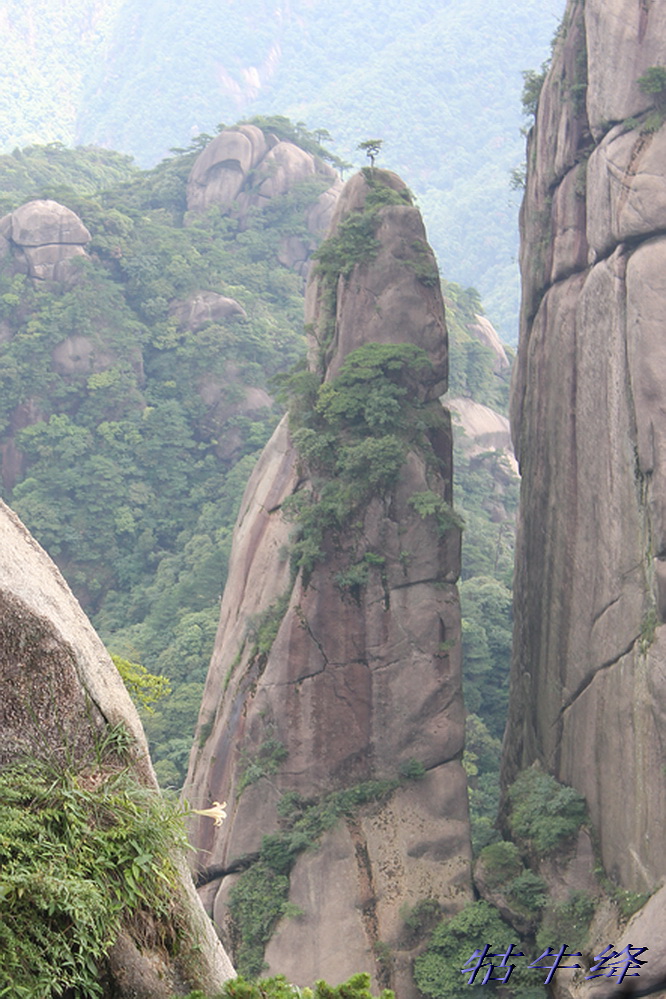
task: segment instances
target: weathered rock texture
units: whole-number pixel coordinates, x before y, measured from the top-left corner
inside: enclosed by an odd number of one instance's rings
[[[220,830],[203,821],[192,831],[207,884],[204,897],[225,940],[230,931],[227,902],[237,860],[259,850],[263,836],[278,829],[276,806],[285,792],[294,790],[310,801],[371,778],[396,778],[401,763],[418,759],[427,769],[423,780],[403,783],[386,802],[366,805],[325,833],[316,849],[300,853],[291,872],[290,898],[304,913],[299,919],[281,919],[265,955],[271,969],[304,986],[319,976],[337,982],[362,969],[371,972],[377,984],[393,982],[404,996],[412,995],[410,944],[406,943],[400,909],[428,896],[439,900],[445,912],[455,913],[470,898],[469,839],[465,778],[461,765],[463,714],[460,681],[460,624],[457,592],[459,533],[455,527],[440,537],[433,517],[419,518],[408,498],[429,488],[451,501],[449,417],[445,410],[432,436],[432,446],[446,471],[443,476],[427,467],[419,451],[411,450],[396,485],[387,495],[376,495],[357,515],[349,532],[385,558],[381,572],[375,568],[356,599],[340,590],[334,577],[348,562],[347,540],[329,544],[307,585],[299,574],[292,587],[287,549],[294,526],[281,514],[282,503],[297,490],[313,488],[292,444],[286,417],[277,429],[250,478],[238,518],[218,634],[205,692],[185,793],[196,806],[227,799],[230,818]],[[374,260],[357,263],[347,278],[339,277],[333,330],[322,280],[315,276],[308,288],[306,318],[313,332],[313,366],[323,356],[322,378],[333,378],[348,353],[367,342],[414,343],[426,350],[433,365],[432,378],[418,390],[435,413],[443,413],[436,397],[445,384],[447,356],[443,306],[439,289],[418,282],[415,262],[425,252],[434,268],[418,210],[405,204],[381,208],[377,232],[380,248]],[[250,630],[283,594],[288,602],[269,652],[258,653]],[[271,740],[287,750],[271,774],[239,790],[241,778]],[[359,174],[347,184],[336,211],[332,232],[345,217],[363,209],[368,188]],[[384,174],[384,183],[400,191],[404,186],[395,175]],[[389,945],[393,956],[389,963],[380,944]]]
[[[12,512],[0,501],[0,767],[27,756],[52,760],[65,750],[69,764],[88,758],[105,727],[123,723],[135,741],[133,768],[139,781],[157,789],[140,720],[114,664],[54,564]],[[199,976],[185,983],[178,960],[167,961],[164,954],[146,950],[128,933],[123,933],[109,956],[109,973],[115,999],[163,999],[174,994],[170,986],[183,985],[175,994],[184,994],[196,986],[213,990],[234,974],[229,959],[212,932],[187,873],[184,869],[180,889],[184,919],[202,948],[197,955]]]
[[[541,95],[536,124],[529,141],[527,190],[522,212],[522,266],[524,289],[520,346],[512,399],[512,429],[523,480],[515,588],[515,652],[504,764],[505,780],[537,758],[561,781],[576,787],[586,797],[605,869],[624,887],[638,892],[656,886],[666,873],[666,792],[664,783],[666,699],[666,386],[664,319],[666,311],[666,240],[663,235],[666,200],[666,130],[640,131],[653,98],[642,93],[636,81],[650,66],[666,64],[666,10],[663,4],[636,0],[570,0],[564,29]],[[623,120],[631,114],[640,121],[633,131]]]
[[[39,281],[66,281],[73,275],[72,260],[85,255],[85,246],[91,239],[90,234],[76,214],[69,209],[52,200],[36,200],[27,203],[0,219],[0,258],[10,252],[13,258],[15,270]]]
[[[326,232],[341,188],[341,183],[336,172],[317,157],[293,143],[265,133],[255,125],[248,124],[225,129],[207,146],[194,163],[187,185],[187,206],[190,211],[201,212],[213,206],[233,212],[243,223],[249,211],[266,206],[273,198],[289,193],[305,181],[320,180],[324,189],[306,210],[305,223],[313,238],[284,237],[279,252],[279,262],[303,275],[307,273],[308,261],[320,237]]]

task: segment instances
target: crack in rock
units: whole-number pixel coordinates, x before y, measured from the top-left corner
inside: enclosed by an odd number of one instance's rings
[[[587,678],[583,679],[576,690],[561,708],[558,714],[557,718],[553,724],[557,724],[564,712],[570,708],[574,703],[585,691],[590,685],[599,673],[610,668],[616,664],[630,653],[641,636],[638,633],[631,641],[628,646],[612,659],[603,663],[590,675]]]

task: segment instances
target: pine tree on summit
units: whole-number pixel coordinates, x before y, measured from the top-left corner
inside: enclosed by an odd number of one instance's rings
[[[371,168],[374,168],[375,159],[378,155],[383,144],[383,140],[377,139],[370,139],[359,143],[357,148],[365,152],[370,161]]]

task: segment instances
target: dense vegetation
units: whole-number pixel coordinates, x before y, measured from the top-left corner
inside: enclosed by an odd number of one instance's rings
[[[176,143],[242,115],[284,113],[331,131],[341,156],[360,165],[359,141],[373,135],[385,140],[379,163],[386,157],[417,193],[443,272],[456,281],[480,287],[492,318],[507,335],[515,335],[518,295],[516,201],[509,189],[509,173],[523,158],[520,113],[521,70],[542,64],[565,0],[396,0],[365,0],[293,0],[288,4],[255,0],[219,5],[207,0],[110,0],[102,6],[94,0],[71,0],[65,11],[55,0],[33,0],[28,8],[18,0],[9,0],[4,38],[6,59],[16,70],[0,82],[0,149],[47,141],[98,143],[135,155],[143,165],[155,163]]]
[[[83,761],[63,760],[54,754],[52,762],[22,761],[0,773],[0,850],[2,918],[0,922],[0,995],[29,999],[49,999],[68,990],[87,999],[105,995],[102,977],[104,960],[119,932],[141,913],[144,919],[164,922],[163,945],[170,953],[182,952],[192,943],[184,938],[178,911],[178,877],[174,863],[176,851],[184,851],[187,844],[181,814],[158,793],[140,785],[127,767],[128,736],[120,727],[108,732],[89,759]]]
[[[181,784],[216,624],[232,524],[251,464],[270,434],[279,414],[264,391],[270,375],[293,364],[302,352],[302,280],[275,260],[280,234],[304,229],[303,210],[315,193],[310,183],[247,221],[241,233],[238,221],[214,211],[183,226],[185,184],[196,150],[176,156],[149,173],[132,172],[103,194],[117,161],[116,154],[29,149],[22,160],[10,156],[12,207],[21,203],[27,192],[52,195],[55,180],[59,200],[80,214],[93,237],[77,281],[67,288],[36,288],[23,275],[13,276],[7,265],[0,274],[0,320],[11,335],[1,345],[0,430],[6,441],[17,406],[36,405],[39,419],[15,436],[26,463],[26,473],[4,494],[58,562],[114,653],[169,677],[175,688],[166,708],[148,722],[162,780]],[[169,307],[201,287],[239,300],[249,316],[192,330],[181,327]],[[54,347],[73,335],[85,339],[104,360],[89,370],[56,369],[51,356]],[[37,167],[46,161],[54,168],[42,188]],[[250,389],[260,401],[249,409],[243,404]],[[81,174],[89,168],[89,187],[77,187]],[[67,174],[72,157],[78,168]]]
[[[321,979],[311,987],[299,988],[288,983],[282,975],[256,981],[247,981],[241,976],[226,983],[222,992],[213,997],[198,991],[189,994],[185,999],[374,999],[370,986],[370,976],[366,974],[355,974],[347,981],[333,987]],[[389,990],[383,990],[377,999],[394,999],[394,994]]]

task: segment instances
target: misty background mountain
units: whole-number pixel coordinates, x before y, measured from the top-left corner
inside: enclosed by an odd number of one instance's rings
[[[0,149],[6,152],[32,143],[97,144],[131,154],[143,168],[157,163],[175,143],[186,147],[196,135],[256,114],[281,114],[331,134],[333,151],[356,166],[363,165],[356,144],[370,136],[385,140],[380,162],[401,173],[416,194],[444,277],[480,291],[487,312],[507,342],[516,341],[519,286],[516,260],[518,193],[510,189],[510,172],[524,161],[520,96],[523,83],[521,69],[538,68],[547,56],[564,7],[563,0],[367,0],[361,4],[347,0],[230,0],[221,7],[206,0],[154,0],[70,0],[65,6],[53,0],[8,0],[0,13],[5,57],[0,79]]]

